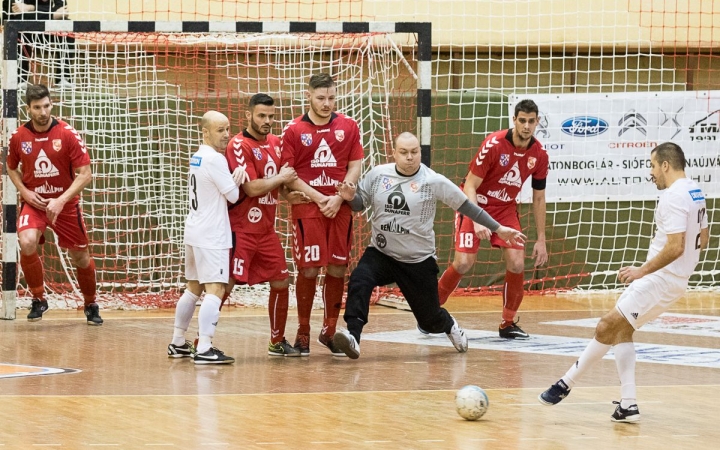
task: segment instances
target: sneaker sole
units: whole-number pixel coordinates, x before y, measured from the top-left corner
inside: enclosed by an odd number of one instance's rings
[[[521,337],[519,336],[514,337],[504,336],[499,336],[500,338],[512,340],[526,340],[530,339],[530,336]]]
[[[186,355],[182,354],[168,354],[168,358],[178,359],[182,358],[186,358],[193,357],[193,355],[189,354]]]
[[[91,326],[100,326],[104,323],[98,323],[90,321],[87,321],[87,324]]]
[[[338,333],[333,338],[333,344],[344,352],[342,356],[345,356],[351,359],[359,359],[360,354],[357,350],[352,347],[351,342],[347,336],[342,333]],[[333,353],[334,357],[336,355]]]
[[[624,419],[616,419],[613,417],[611,417],[611,421],[617,423],[635,423],[639,422],[641,418],[639,414],[637,414]]]
[[[543,399],[541,394],[538,397],[538,401],[543,405],[549,406],[553,406],[557,404],[557,403],[548,402]]]
[[[40,318],[28,318],[27,320],[30,322],[37,322],[42,320],[42,317],[38,317]]]
[[[199,365],[214,365],[231,364],[235,362],[234,358],[233,360],[224,360],[220,361],[214,360],[194,360],[194,364]]]
[[[276,353],[269,351],[268,352],[268,356],[281,357],[301,357],[302,355],[300,352],[296,353]],[[308,355],[309,357],[309,352]]]
[[[332,356],[337,357],[347,357],[349,356],[345,353],[344,352],[342,353],[333,352],[333,350],[325,344],[323,343],[318,339],[317,342],[325,348],[329,350],[330,351]]]

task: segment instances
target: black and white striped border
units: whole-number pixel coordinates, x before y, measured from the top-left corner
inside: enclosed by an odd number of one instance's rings
[[[4,93],[2,109],[4,121],[2,158],[3,216],[2,308],[0,319],[15,319],[17,268],[17,191],[7,175],[6,160],[10,135],[17,128],[18,106],[17,86],[18,82],[17,43],[19,32],[110,32],[217,33],[399,33],[416,34],[418,43],[417,56],[417,113],[422,162],[430,167],[431,159],[431,77],[432,27],[431,22],[307,22],[285,21],[230,22],[172,21],[61,21],[7,21],[4,28],[3,89]]]

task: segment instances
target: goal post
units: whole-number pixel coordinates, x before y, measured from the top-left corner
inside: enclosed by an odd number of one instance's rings
[[[93,181],[84,191],[82,204],[89,235],[91,255],[97,262],[99,304],[116,308],[155,307],[174,304],[183,286],[183,226],[186,213],[186,161],[201,141],[198,122],[205,110],[216,109],[230,117],[233,135],[245,126],[244,112],[248,97],[262,91],[276,98],[276,135],[288,121],[307,110],[304,94],[310,74],[327,70],[338,80],[338,110],[358,120],[366,153],[362,171],[386,160],[392,149],[392,138],[401,131],[416,131],[421,141],[423,163],[430,165],[432,28],[430,22],[329,22],[75,21],[55,21],[9,21],[5,23],[2,66],[3,158],[4,163],[11,133],[26,120],[21,89],[23,82],[48,84],[55,103],[54,114],[73,125],[84,138],[91,153]],[[16,229],[17,193],[3,166],[2,318],[14,319],[16,306],[29,305],[28,293],[20,278]],[[76,308],[81,302],[73,269],[66,254],[54,242],[48,230],[49,243],[40,251],[45,263],[45,285],[52,308]],[[287,208],[281,203],[277,225],[292,273],[296,269],[291,258]],[[361,251],[368,240],[369,227],[364,222],[356,226],[355,252]],[[53,79],[61,64],[70,64],[71,85],[62,85]],[[253,291],[240,291],[237,302],[248,303]],[[264,292],[256,303],[267,302]]]

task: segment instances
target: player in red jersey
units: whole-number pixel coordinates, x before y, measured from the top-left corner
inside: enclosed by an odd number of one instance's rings
[[[293,233],[293,252],[299,271],[296,284],[299,324],[295,345],[304,357],[309,355],[310,318],[318,273],[321,267],[326,267],[323,293],[324,309],[323,327],[317,342],[328,348],[334,356],[345,356],[344,352],[335,348],[332,339],[335,332],[344,290],[344,279],[349,261],[352,235],[352,210],[336,192],[336,185],[342,182],[355,184],[359,178],[362,159],[364,155],[357,121],[334,111],[336,95],[335,83],[329,74],[322,73],[311,76],[307,96],[310,108],[307,113],[293,120],[286,126],[282,138],[282,162],[294,167],[299,179],[288,184],[288,188],[306,193],[312,203],[292,205]]]
[[[285,328],[287,319],[289,295],[289,276],[285,255],[275,228],[275,221],[279,187],[298,178],[295,170],[287,165],[280,166],[280,140],[271,131],[275,115],[274,99],[266,94],[259,93],[251,97],[246,115],[249,126],[229,141],[226,155],[231,173],[239,167],[245,171],[248,180],[241,186],[246,195],[228,209],[233,237],[233,255],[231,263],[231,278],[230,291],[235,283],[252,285],[269,281],[270,291],[268,306],[271,332],[268,354],[272,356],[300,356],[300,352],[285,340]]]
[[[11,137],[7,162],[8,174],[22,197],[17,229],[20,248],[20,263],[30,291],[33,296],[31,310],[27,317],[29,321],[39,321],[49,305],[44,297],[43,266],[37,251],[37,246],[44,243],[44,232],[47,226],[54,230],[58,237],[58,244],[67,250],[72,263],[76,268],[79,288],[84,298],[84,311],[89,325],[102,325],[103,321],[99,314],[99,308],[96,302],[96,281],[95,264],[88,251],[88,239],[78,195],[92,180],[90,158],[82,137],[68,124],[51,116],[53,104],[46,86],[37,84],[27,87],[25,98],[28,112],[31,120],[16,130]]]
[[[522,100],[515,107],[513,119],[514,128],[495,132],[486,137],[470,166],[462,187],[467,197],[478,204],[501,224],[521,231],[516,205],[516,200],[527,177],[532,177],[533,201],[533,213],[537,230],[537,240],[533,248],[532,257],[537,268],[548,261],[545,237],[545,220],[546,210],[545,189],[549,163],[547,153],[533,136],[538,123],[538,106],[531,100]],[[499,330],[500,337],[511,339],[526,339],[530,337],[515,322],[515,316],[523,299],[524,266],[525,250],[524,245],[510,245],[486,228],[471,221],[457,213],[456,218],[455,253],[453,262],[446,270],[439,281],[439,294],[441,304],[445,303],[450,295],[457,287],[463,275],[471,269],[476,259],[480,239],[489,239],[492,246],[502,248],[506,265],[505,285],[503,291],[503,305],[502,320]]]

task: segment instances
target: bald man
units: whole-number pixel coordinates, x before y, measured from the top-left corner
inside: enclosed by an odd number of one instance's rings
[[[357,187],[349,183],[341,183],[337,189],[340,196],[349,203],[353,211],[360,211],[370,206],[373,210],[371,217],[372,234],[371,241],[350,277],[344,319],[349,329],[337,331],[333,339],[334,345],[353,360],[360,356],[360,335],[368,319],[370,298],[375,287],[396,283],[404,296],[420,327],[433,333],[445,332],[458,352],[465,352],[468,347],[467,337],[455,319],[439,304],[435,236],[433,228],[437,201],[441,201],[475,222],[487,227],[502,239],[514,244],[524,242],[525,237],[518,231],[500,224],[478,206],[467,199],[461,189],[444,176],[435,172],[421,163],[420,142],[412,133],[404,132],[397,137],[393,152],[394,163],[376,166],[365,175]]]
[[[173,339],[166,350],[170,358],[193,358],[195,364],[229,364],[234,362],[234,358],[227,356],[220,350],[212,346],[212,340],[219,317],[222,297],[229,279],[229,261],[232,244],[227,202],[233,203],[239,199],[239,188],[244,177],[242,169],[230,174],[224,154],[230,137],[229,122],[226,116],[216,111],[208,111],[203,117],[201,123],[203,143],[195,154],[190,158],[189,179],[189,212],[186,220],[184,239],[186,253],[185,272],[187,288],[177,303]],[[205,294],[198,316],[199,334],[197,349],[185,337],[196,303],[204,290]]]

